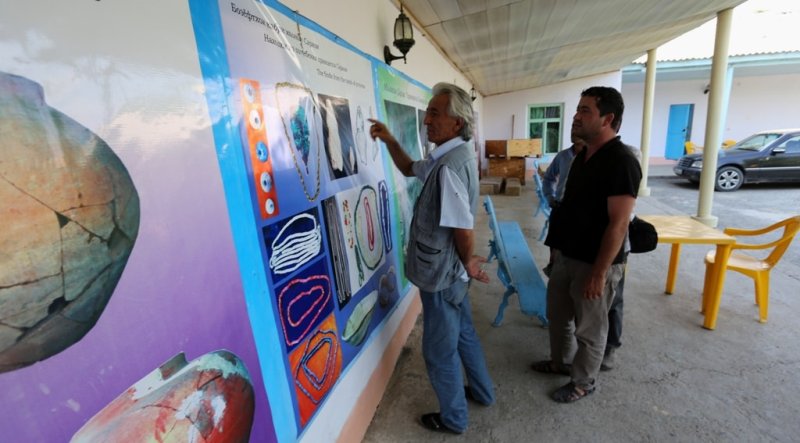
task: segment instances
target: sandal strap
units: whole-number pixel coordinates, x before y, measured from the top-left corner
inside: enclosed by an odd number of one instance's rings
[[[563,403],[571,403],[581,399],[593,393],[595,389],[594,386],[587,388],[579,388],[574,382],[570,382],[556,390],[552,395],[553,400]]]

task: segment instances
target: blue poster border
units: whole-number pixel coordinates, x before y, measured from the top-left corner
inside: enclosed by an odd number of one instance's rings
[[[294,395],[291,390],[289,369],[285,358],[274,358],[273,351],[282,348],[280,328],[270,294],[269,279],[263,264],[259,228],[253,221],[257,216],[254,211],[251,194],[247,181],[240,179],[248,175],[246,158],[239,132],[231,117],[229,98],[234,92],[230,83],[230,70],[218,2],[214,0],[188,0],[201,69],[217,156],[220,168],[234,243],[242,277],[245,302],[249,312],[261,313],[249,317],[263,377],[266,394],[270,404],[276,437],[280,442],[295,441],[305,432],[298,433],[299,426]],[[377,70],[387,69],[408,83],[425,90],[429,87],[362,51],[320,25],[277,1],[261,0],[260,2],[318,34],[366,59],[371,65],[376,110],[378,119],[385,120],[381,106]],[[374,329],[361,348],[366,349],[375,339],[376,331],[382,330],[400,304],[399,300]],[[401,289],[400,300],[408,295],[410,286]],[[394,249],[395,262],[403,259],[398,249]],[[345,367],[340,376],[346,377],[353,365]],[[316,417],[316,413],[303,430],[308,429]],[[384,162],[384,171],[393,166]],[[397,212],[392,199],[392,213]],[[319,407],[324,407],[328,396]],[[390,170],[384,176],[391,177]],[[292,422],[296,426],[285,426]]]

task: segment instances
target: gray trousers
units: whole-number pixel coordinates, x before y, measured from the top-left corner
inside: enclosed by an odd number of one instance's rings
[[[550,322],[549,328],[551,359],[557,364],[572,363],[571,377],[576,386],[582,389],[592,388],[596,382],[606,345],[608,330],[608,314],[614,298],[617,286],[624,273],[624,264],[612,265],[608,270],[602,295],[599,299],[589,300],[584,297],[583,292],[584,285],[591,272],[592,265],[557,254],[547,288],[547,315]]]

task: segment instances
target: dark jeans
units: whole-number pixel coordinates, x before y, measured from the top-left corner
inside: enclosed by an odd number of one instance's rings
[[[462,371],[463,366],[471,393],[483,404],[489,405],[495,402],[494,389],[479,339],[473,325],[471,309],[467,292],[468,286],[466,282],[458,281],[450,287],[438,292],[419,291],[423,307],[423,328],[422,351],[431,384],[438,399],[442,421],[448,428],[461,433],[467,428],[468,415]]]
[[[608,313],[608,322],[609,324],[607,338],[606,351],[610,348],[619,348],[621,345],[621,341],[623,317],[623,293],[625,278],[625,273],[624,273],[618,284],[616,289],[614,298]]]

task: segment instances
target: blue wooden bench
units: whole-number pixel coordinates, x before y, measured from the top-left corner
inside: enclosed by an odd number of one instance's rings
[[[537,317],[544,327],[549,323],[546,317],[546,287],[518,223],[513,221],[503,221],[498,223],[491,198],[486,196],[484,202],[484,206],[489,216],[489,223],[493,238],[489,241],[490,251],[488,262],[497,257],[498,263],[497,276],[506,288],[495,319],[492,326],[499,326],[503,319],[504,311],[512,294],[517,293],[521,310],[525,315]]]
[[[543,190],[543,183],[542,178],[538,173],[538,162],[534,161],[535,168],[534,169],[534,179],[536,186],[536,194],[539,201],[536,212],[534,214],[534,218],[541,212],[545,217],[545,222],[539,237],[538,240],[543,241],[546,235],[549,225],[549,221],[551,212],[551,208]]]

